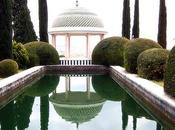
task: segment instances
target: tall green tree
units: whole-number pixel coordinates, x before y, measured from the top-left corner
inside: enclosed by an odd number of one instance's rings
[[[12,10],[12,4],[11,0],[0,0],[0,60],[7,59],[7,58],[11,58],[12,56],[12,14],[11,16]]]
[[[48,42],[48,13],[47,4],[47,0],[39,0],[39,29],[40,41]]]
[[[165,0],[160,0],[159,15],[159,19],[158,30],[158,34],[157,39],[159,44],[164,48],[166,48],[167,40],[166,42],[166,37],[167,23],[167,18],[166,7]]]
[[[134,25],[133,23],[132,34],[132,38],[138,38],[139,36],[139,0],[135,0],[135,4],[134,13],[134,23],[133,21]]]
[[[32,21],[31,22],[30,12],[27,6],[27,0],[13,0],[13,25],[14,35],[13,39],[17,42],[20,42],[24,44],[28,42],[35,41],[37,40],[37,37],[35,32],[34,29]]]
[[[122,31],[122,36],[127,38],[130,39],[130,0],[124,0],[123,3],[123,16]]]

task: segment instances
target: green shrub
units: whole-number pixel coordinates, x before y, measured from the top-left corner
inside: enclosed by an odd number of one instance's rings
[[[1,61],[0,62],[0,76],[1,78],[5,78],[12,75],[17,73],[18,71],[18,66],[17,62],[11,59],[6,59]]]
[[[136,38],[136,39],[131,40],[126,44],[124,54],[124,66],[126,70],[127,71],[131,73],[137,73],[137,59],[140,53],[148,49],[155,48],[161,48],[161,46],[157,43],[151,40],[147,39],[140,38]]]
[[[15,60],[18,64],[20,69],[21,68],[26,68],[29,62],[29,56],[27,51],[22,43],[18,43],[14,41],[13,42],[13,48],[12,52],[13,56],[13,60]]]
[[[29,66],[30,67],[37,65],[47,65],[58,64],[59,62],[59,57],[58,53],[55,48],[51,45],[45,42],[40,42],[34,41],[36,42],[31,42],[24,45],[27,50],[29,53],[29,57],[30,61]]]
[[[163,79],[163,76],[165,68],[166,61],[168,57],[169,53],[169,51],[164,49],[156,48],[152,48],[154,49],[149,49],[145,51],[142,52],[138,57],[137,61],[138,75],[142,77],[147,79],[151,79],[156,80]]]
[[[92,60],[93,64],[100,64],[108,66],[111,65],[118,65],[123,66],[123,55],[124,47],[125,43],[129,41],[128,39],[121,37],[109,37],[111,38],[107,38],[99,42],[94,49],[92,55]]]
[[[171,95],[175,96],[175,45],[170,52],[167,62],[165,69],[164,82],[164,88],[165,92],[169,93]]]

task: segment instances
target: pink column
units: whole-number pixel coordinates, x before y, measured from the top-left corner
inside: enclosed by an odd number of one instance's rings
[[[70,58],[70,34],[68,34],[68,58]]]
[[[70,58],[70,34],[66,34],[65,39],[65,56],[66,58]]]
[[[65,36],[65,51],[64,55],[65,53],[65,58],[69,57],[68,56],[68,46],[67,33]]]
[[[56,47],[56,35],[54,34],[50,35],[52,36],[52,44],[55,49]]]
[[[86,34],[86,58],[89,58],[90,53],[89,55],[90,50],[88,49],[90,49],[89,40],[89,36],[90,35]]]

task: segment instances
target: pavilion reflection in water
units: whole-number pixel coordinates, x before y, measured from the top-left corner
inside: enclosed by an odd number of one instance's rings
[[[90,121],[92,119],[96,117],[101,110],[105,101],[104,99],[100,97],[97,93],[93,92],[90,91],[90,78],[88,75],[86,78],[86,83],[85,88],[86,86],[86,91],[71,91],[71,77],[67,76],[65,78],[65,91],[63,92],[59,92],[59,93],[55,90],[50,97],[50,101],[51,101],[55,109],[59,116],[61,116],[64,120],[69,121],[73,123],[76,123],[77,129],[78,129],[79,124]]]

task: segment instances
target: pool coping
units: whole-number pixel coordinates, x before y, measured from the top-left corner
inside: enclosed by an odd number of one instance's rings
[[[127,90],[128,91],[133,95],[130,96],[134,96],[139,102],[143,102],[146,106],[149,106],[150,111],[159,118],[165,121],[166,123],[166,125],[171,125],[175,126],[175,98],[165,93],[163,87],[161,87],[153,82],[146,79],[144,79],[135,74],[133,74],[126,72],[124,68],[119,66],[111,66],[110,69],[110,74],[113,79],[120,84],[123,84],[120,86]]]

